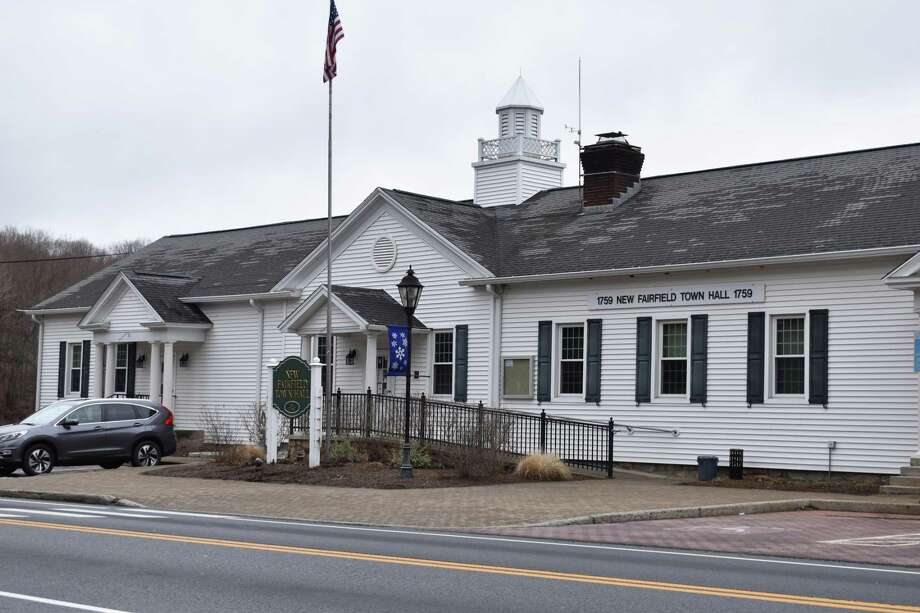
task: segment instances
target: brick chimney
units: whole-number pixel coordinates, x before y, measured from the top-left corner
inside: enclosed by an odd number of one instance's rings
[[[583,205],[586,209],[608,205],[617,205],[623,203],[640,188],[640,174],[644,159],[641,148],[629,144],[621,132],[597,134],[599,138],[597,143],[583,147],[581,154],[584,181],[583,194]]]

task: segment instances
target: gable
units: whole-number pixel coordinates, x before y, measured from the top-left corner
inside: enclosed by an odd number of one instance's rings
[[[111,330],[138,330],[143,329],[142,323],[161,322],[162,320],[137,290],[121,274],[111,284],[79,324],[81,328],[105,328]]]
[[[415,258],[421,258],[427,263],[437,262],[439,267],[447,265],[460,273],[459,278],[490,276],[490,272],[459,248],[425,224],[378,188],[337,230],[333,234],[333,284],[356,285],[370,287],[386,287],[373,282],[382,278],[373,275],[353,276],[355,266],[363,272],[377,272],[382,275],[398,269],[403,274],[410,264],[416,267]],[[308,292],[324,282],[327,257],[325,242],[278,284],[271,291],[299,290]],[[381,271],[375,270],[372,260],[373,245],[369,240],[375,241],[382,236],[390,236],[396,243],[396,260],[391,269]]]

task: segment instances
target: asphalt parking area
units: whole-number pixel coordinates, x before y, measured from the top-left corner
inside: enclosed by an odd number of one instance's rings
[[[920,567],[920,517],[914,516],[850,513],[823,511],[804,511],[718,517],[550,527],[498,528],[485,530],[490,534],[642,546],[764,555],[904,566]]]

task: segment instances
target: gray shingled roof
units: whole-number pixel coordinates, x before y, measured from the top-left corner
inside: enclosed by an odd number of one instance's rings
[[[520,205],[484,208],[387,189],[392,197],[498,277],[640,267],[920,244],[920,143],[914,144],[647,178],[643,179],[640,191],[623,205],[601,213],[583,214],[577,187],[541,191]]]
[[[186,296],[206,296],[257,293],[268,291],[325,239],[327,228],[327,219],[319,219],[213,232],[166,236],[31,308],[43,309],[91,306],[121,270],[132,270],[195,277],[197,282],[186,287]],[[334,228],[345,218],[332,218]]]
[[[621,206],[598,213],[583,213],[577,187],[541,191],[520,205],[483,208],[466,201],[455,201],[390,189],[383,191],[497,277],[630,268],[920,244],[920,143],[890,147],[644,178],[640,191]],[[327,222],[322,219],[208,233],[168,236],[32,308],[90,307],[120,269],[191,276],[199,280],[185,289],[187,297],[266,292],[324,240]]]
[[[189,295],[189,289],[194,287],[200,279],[185,276],[154,274],[135,271],[125,271],[125,275],[144,297],[150,305],[166,323],[211,323],[196,305],[183,303],[178,299]]]
[[[359,287],[332,285],[333,293],[371,325],[405,325],[406,321],[405,311],[400,303],[384,290]],[[413,315],[413,328],[420,329],[427,329],[426,325]]]

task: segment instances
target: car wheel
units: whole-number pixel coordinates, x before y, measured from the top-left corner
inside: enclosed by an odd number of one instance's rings
[[[32,476],[49,473],[53,470],[54,464],[54,454],[50,447],[43,445],[35,445],[27,450],[23,463],[23,470],[26,475]]]
[[[100,464],[101,468],[110,470],[119,468],[123,463],[124,462],[108,462],[110,463],[106,463]]]
[[[9,466],[0,467],[0,477],[7,477],[11,476],[16,469],[15,465],[11,467]]]
[[[146,467],[155,466],[159,464],[161,460],[162,452],[160,446],[156,443],[152,441],[143,441],[136,446],[132,455],[132,466],[139,467]]]

